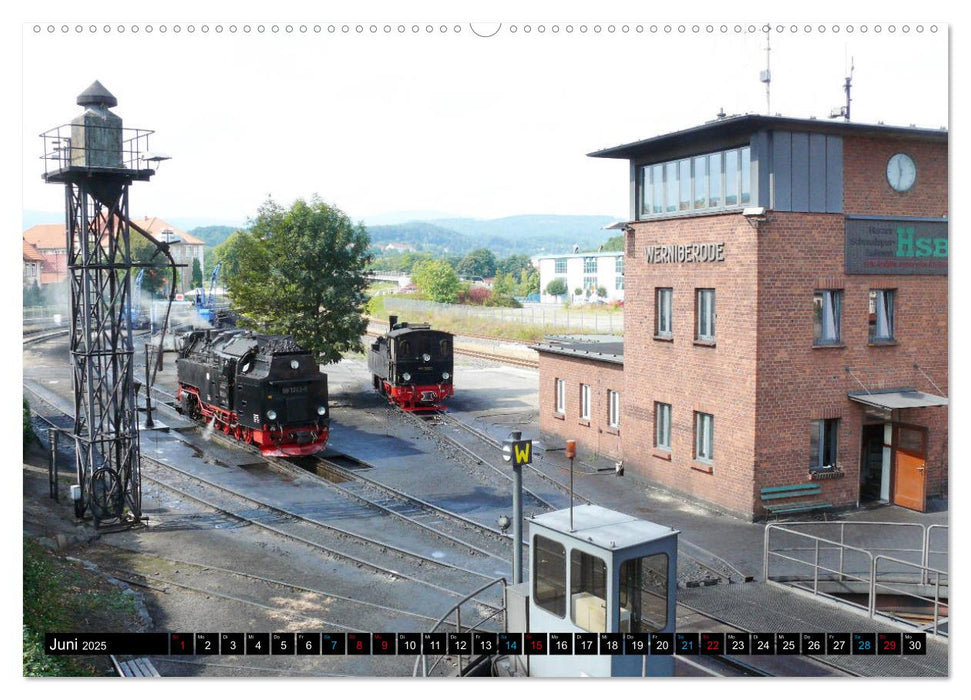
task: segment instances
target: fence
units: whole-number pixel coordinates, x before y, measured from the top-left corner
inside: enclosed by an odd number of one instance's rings
[[[909,624],[916,624],[924,617],[928,632],[943,634],[940,623],[942,609],[947,610],[948,574],[946,570],[929,566],[928,562],[935,558],[947,565],[947,543],[940,549],[932,549],[934,536],[947,531],[947,526],[881,522],[809,522],[766,526],[764,543],[764,581],[772,583],[784,583],[819,596],[839,599],[843,603],[865,609],[870,619],[879,615]],[[866,593],[866,606],[846,600],[845,593]],[[922,605],[931,611],[928,615],[903,614],[900,610]],[[884,541],[877,546],[869,544],[871,528],[878,528]],[[819,533],[826,530],[831,537],[823,537]],[[772,542],[773,534],[777,534],[775,547]],[[895,556],[875,552],[892,552]],[[888,600],[882,603],[881,594]],[[900,600],[909,601],[901,606]]]
[[[386,311],[400,315],[404,321],[434,314],[455,320],[480,319],[497,323],[511,323],[537,327],[559,332],[617,334],[622,334],[624,329],[624,314],[620,311],[596,310],[589,308],[569,308],[545,305],[530,305],[520,308],[491,307],[440,303],[428,301],[395,297],[386,297],[384,302]]]

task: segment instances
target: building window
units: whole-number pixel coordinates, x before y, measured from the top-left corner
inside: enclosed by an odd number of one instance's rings
[[[679,169],[679,199],[678,210],[683,211],[691,209],[692,199],[691,162],[689,158],[679,161],[678,171]]]
[[[842,290],[823,290],[814,292],[814,345],[832,345],[840,343],[840,329]]]
[[[833,468],[837,465],[837,443],[839,419],[811,420],[810,445],[810,470],[823,470]]]
[[[677,211],[678,191],[677,162],[669,162],[664,165],[664,172],[666,188],[665,189],[665,212],[673,212]]]
[[[619,392],[608,390],[608,426],[612,428],[619,428],[620,416],[620,396]]]
[[[585,276],[583,279],[583,284],[584,290],[596,290],[598,278],[595,276]]]
[[[565,414],[565,379],[555,379],[555,412],[559,414]]]
[[[708,156],[709,166],[709,185],[708,208],[716,208],[722,206],[721,194],[722,190],[722,154],[718,153]]]
[[[697,317],[696,334],[696,339],[708,342],[714,342],[715,338],[715,289],[698,289],[696,292],[697,299],[696,310]]]
[[[554,274],[567,274],[567,259],[555,259],[555,265]]]
[[[619,291],[624,290],[624,278],[622,275],[615,278],[615,289]]]
[[[657,336],[668,337],[672,337],[672,306],[673,290],[670,288],[656,288],[656,324],[655,332]]]
[[[652,214],[660,214],[664,212],[663,170],[662,165],[656,165],[651,168],[653,196],[652,201]]]
[[[590,385],[580,384],[580,420],[590,420],[591,410],[591,389]]]
[[[620,631],[642,633],[656,632],[666,627],[668,614],[668,554],[659,553],[625,561],[621,564],[619,590],[620,616]]]
[[[559,617],[565,617],[566,585],[566,562],[565,549],[562,544],[538,535],[533,538],[533,547],[535,566],[533,590],[534,599],[537,605],[547,611]]]
[[[585,257],[584,260],[584,274],[597,274],[597,258],[593,257]]]
[[[724,153],[725,161],[725,206],[729,207],[738,205],[739,182],[739,162],[738,151],[732,150]]]
[[[703,156],[693,158],[694,168],[694,209],[706,209],[708,190],[708,183],[707,158]]]
[[[615,270],[616,274],[620,275],[624,274],[624,256],[618,256],[615,260]]]
[[[695,412],[695,458],[700,461],[711,462],[713,454],[713,417],[711,414]]]
[[[870,290],[868,314],[869,324],[869,342],[884,342],[894,340],[894,312],[895,290],[879,289],[881,290]]]
[[[659,449],[670,451],[671,447],[671,405],[663,403],[655,403],[655,446]]]
[[[605,562],[600,558],[577,549],[572,549],[570,559],[571,599],[571,619],[579,627],[590,632],[606,632],[606,591],[607,571]]]
[[[740,203],[744,205],[751,203],[751,163],[750,148],[747,147],[740,150],[741,164],[741,184]]]

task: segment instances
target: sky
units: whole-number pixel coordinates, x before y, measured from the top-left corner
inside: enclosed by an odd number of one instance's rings
[[[948,125],[948,26],[943,23],[906,23],[821,21],[770,24],[771,106],[758,76],[766,67],[764,20],[646,22],[641,11],[617,18],[555,17],[533,22],[465,22],[443,18],[335,22],[318,20],[171,22],[27,22],[23,29],[23,209],[60,212],[63,194],[40,180],[40,132],[67,122],[81,112],[75,97],[97,78],[119,100],[115,111],[128,127],[152,129],[151,149],[171,155],[151,181],[132,188],[132,215],[243,223],[269,195],[284,203],[318,194],[357,220],[401,212],[439,212],[446,215],[492,218],[528,213],[627,216],[627,162],[586,157],[591,151],[693,126],[715,118],[716,114],[770,113],[823,119],[844,102],[843,81],[853,60],[852,120],[936,128]]]

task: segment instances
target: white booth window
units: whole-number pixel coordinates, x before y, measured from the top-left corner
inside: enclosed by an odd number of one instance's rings
[[[668,579],[668,556],[664,553],[655,554],[623,562],[620,569],[620,613],[621,631],[641,633],[659,631],[667,625]]]
[[[571,619],[579,627],[590,632],[606,632],[607,613],[606,606],[607,567],[604,561],[600,558],[577,549],[571,549]]]
[[[533,540],[534,565],[535,569],[533,577],[533,594],[536,605],[559,617],[565,617],[566,583],[566,559],[564,546],[560,543],[537,535]]]

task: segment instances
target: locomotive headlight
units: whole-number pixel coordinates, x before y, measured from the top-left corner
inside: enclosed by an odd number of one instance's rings
[[[273,410],[272,409],[267,411],[266,415],[268,419],[272,421],[277,419],[277,413]]]
[[[426,353],[422,355],[422,357],[425,362],[429,362],[431,359],[431,358],[430,354]]]
[[[296,360],[291,360],[290,365],[291,369],[295,370],[299,368],[299,362]]]
[[[449,372],[444,372],[442,373],[442,377],[444,380],[448,380],[450,377],[450,376]]]
[[[411,376],[410,373],[406,372],[402,375],[403,380],[407,382],[411,380]]]
[[[326,407],[324,406],[318,406],[317,410],[317,414],[321,416],[325,415],[327,411]]]

